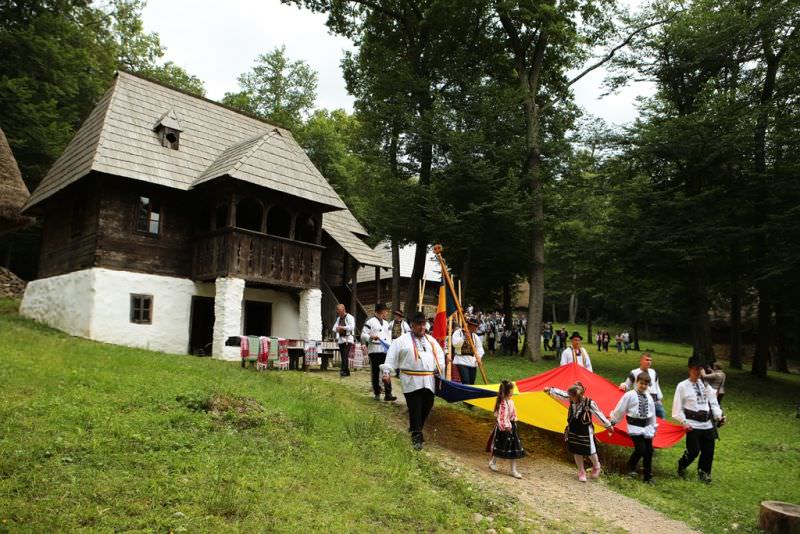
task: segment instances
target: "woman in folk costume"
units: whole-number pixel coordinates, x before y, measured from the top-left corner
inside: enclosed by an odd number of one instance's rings
[[[592,364],[587,351],[581,345],[582,337],[578,332],[574,332],[570,338],[571,346],[565,349],[561,354],[561,358],[560,365],[568,365],[572,363],[576,363],[580,366],[585,368],[588,370],[593,372]]]
[[[476,332],[480,323],[474,318],[467,319],[467,330],[473,341],[471,345],[463,329],[459,329],[453,333],[452,342],[457,353],[453,360],[453,365],[457,368],[461,383],[470,385],[475,384],[477,365],[477,358],[482,359],[485,353],[481,339]],[[477,353],[473,353],[473,345]]]
[[[589,457],[592,464],[591,478],[595,479],[599,477],[601,470],[601,466],[598,459],[592,419],[593,414],[610,433],[614,431],[612,425],[595,402],[586,396],[584,387],[580,382],[576,382],[567,392],[553,387],[547,387],[544,391],[557,400],[568,400],[570,404],[568,414],[568,423],[565,434],[569,452],[573,453],[575,462],[578,469],[578,478],[582,483],[587,481],[584,465],[585,457]]]
[[[511,460],[511,476],[518,479],[522,478],[516,467],[516,460],[526,455],[518,435],[516,425],[517,417],[514,403],[512,399],[515,384],[504,379],[499,388],[494,410],[496,424],[486,449],[493,454],[488,467],[493,471],[498,471],[496,464],[496,458],[505,458]]]
[[[397,368],[400,372],[400,379],[409,414],[409,429],[414,448],[419,451],[423,446],[423,428],[434,402],[435,385],[435,374],[441,374],[445,364],[445,355],[440,345],[430,336],[425,333],[426,319],[422,312],[416,312],[412,318],[412,332],[402,335],[393,342],[388,350],[385,363],[380,366],[384,382],[389,381],[391,375]]]
[[[636,467],[641,458],[643,462],[643,481],[649,484],[652,480],[653,441],[657,427],[655,402],[649,392],[651,378],[648,373],[642,372],[637,377],[634,389],[624,394],[611,414],[611,422],[615,426],[624,416],[627,422],[628,433],[635,447],[628,461],[628,468],[630,475],[637,476]]]

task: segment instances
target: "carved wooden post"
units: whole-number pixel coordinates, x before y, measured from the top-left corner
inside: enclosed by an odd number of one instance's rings
[[[375,270],[375,282],[376,294],[375,303],[376,305],[382,302],[381,293],[380,267],[376,265]]]
[[[264,206],[261,225],[261,232],[265,234],[268,233],[267,221],[269,212],[272,207],[273,206],[268,204]]]

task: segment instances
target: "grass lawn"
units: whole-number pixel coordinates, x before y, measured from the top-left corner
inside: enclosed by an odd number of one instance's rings
[[[714,482],[710,485],[701,484],[694,475],[694,463],[688,480],[679,479],[676,474],[677,461],[683,450],[683,442],[671,449],[657,451],[654,460],[656,486],[647,486],[623,476],[611,475],[606,478],[614,489],[650,504],[655,508],[706,532],[757,531],[757,517],[760,500],[778,500],[800,503],[800,419],[796,418],[797,403],[800,399],[800,376],[772,373],[764,380],[754,378],[746,371],[727,370],[726,394],[723,404],[730,423],[720,430],[721,440],[717,442],[713,474]],[[640,341],[641,349],[652,352],[665,398],[665,408],[670,415],[675,385],[687,377],[686,362],[691,350],[688,346],[671,343]],[[537,374],[555,367],[554,360],[532,363],[517,357],[488,356],[486,360],[487,372],[492,383],[507,378],[516,379]],[[621,382],[630,370],[638,366],[638,353],[618,354],[615,347],[601,354],[587,344],[595,371],[615,383]],[[630,449],[601,445],[614,464],[624,464]],[[577,329],[585,334],[585,326],[572,328],[568,331]]]
[[[245,373],[236,365],[187,356],[168,355],[78,340],[16,316],[16,301],[0,301],[0,383],[4,395],[0,408],[0,532],[118,531],[123,530],[210,532],[314,532],[485,531],[472,522],[473,511],[494,516],[498,532],[506,525],[522,532],[507,499],[487,493],[438,469],[426,454],[414,453],[405,434],[391,430],[368,401],[342,388],[300,373]]]

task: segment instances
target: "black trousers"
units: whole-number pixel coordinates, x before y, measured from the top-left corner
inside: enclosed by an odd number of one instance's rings
[[[412,392],[404,393],[405,398],[409,414],[409,429],[411,433],[412,442],[423,442],[423,436],[422,430],[425,422],[430,412],[434,402],[434,393],[425,387]]]
[[[690,431],[686,434],[686,448],[683,454],[679,460],[679,468],[686,469],[699,455],[698,470],[710,475],[711,474],[714,455],[716,436],[715,429],[697,429]]]
[[[377,352],[379,353],[370,353],[369,357],[371,369],[371,378],[374,395],[380,395],[382,382],[380,376],[380,365],[385,364],[386,353]],[[383,382],[383,385],[386,398],[391,397],[392,391],[391,382]]]
[[[467,384],[471,385],[475,383],[476,377],[476,367],[472,367],[463,365],[455,365],[458,370],[462,385],[463,384]]]
[[[350,343],[340,343],[339,348],[341,357],[340,372],[341,376],[350,376],[349,365],[349,353],[351,345]]]
[[[644,478],[645,481],[650,480],[652,476],[653,439],[648,439],[641,435],[631,435],[630,437],[634,444],[635,448],[628,462],[628,467],[630,471],[635,471],[639,460],[643,460]]]

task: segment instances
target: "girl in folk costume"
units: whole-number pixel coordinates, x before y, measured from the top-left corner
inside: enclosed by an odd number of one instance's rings
[[[488,467],[493,471],[498,471],[496,464],[496,458],[505,458],[511,460],[511,476],[518,479],[522,478],[516,467],[516,460],[526,455],[518,435],[516,426],[517,418],[514,403],[512,399],[515,384],[509,381],[503,380],[499,388],[494,410],[496,424],[486,449],[493,454]]]
[[[585,457],[589,457],[593,467],[590,475],[594,480],[600,476],[601,467],[598,459],[592,419],[593,414],[609,432],[613,432],[612,424],[606,417],[595,402],[586,396],[584,387],[580,382],[576,382],[567,392],[553,387],[547,387],[544,391],[557,400],[568,400],[570,404],[568,414],[568,423],[565,433],[565,439],[568,444],[568,450],[573,453],[575,462],[578,469],[578,478],[582,483],[587,481],[584,465]]]
[[[651,482],[652,476],[653,441],[657,428],[655,403],[648,391],[651,382],[651,378],[648,373],[643,372],[638,375],[636,379],[635,389],[629,391],[624,394],[611,414],[611,422],[615,425],[625,416],[629,435],[634,444],[635,448],[628,462],[628,470],[632,476],[637,476],[636,470],[638,462],[642,458],[644,471],[643,476],[645,482]]]

